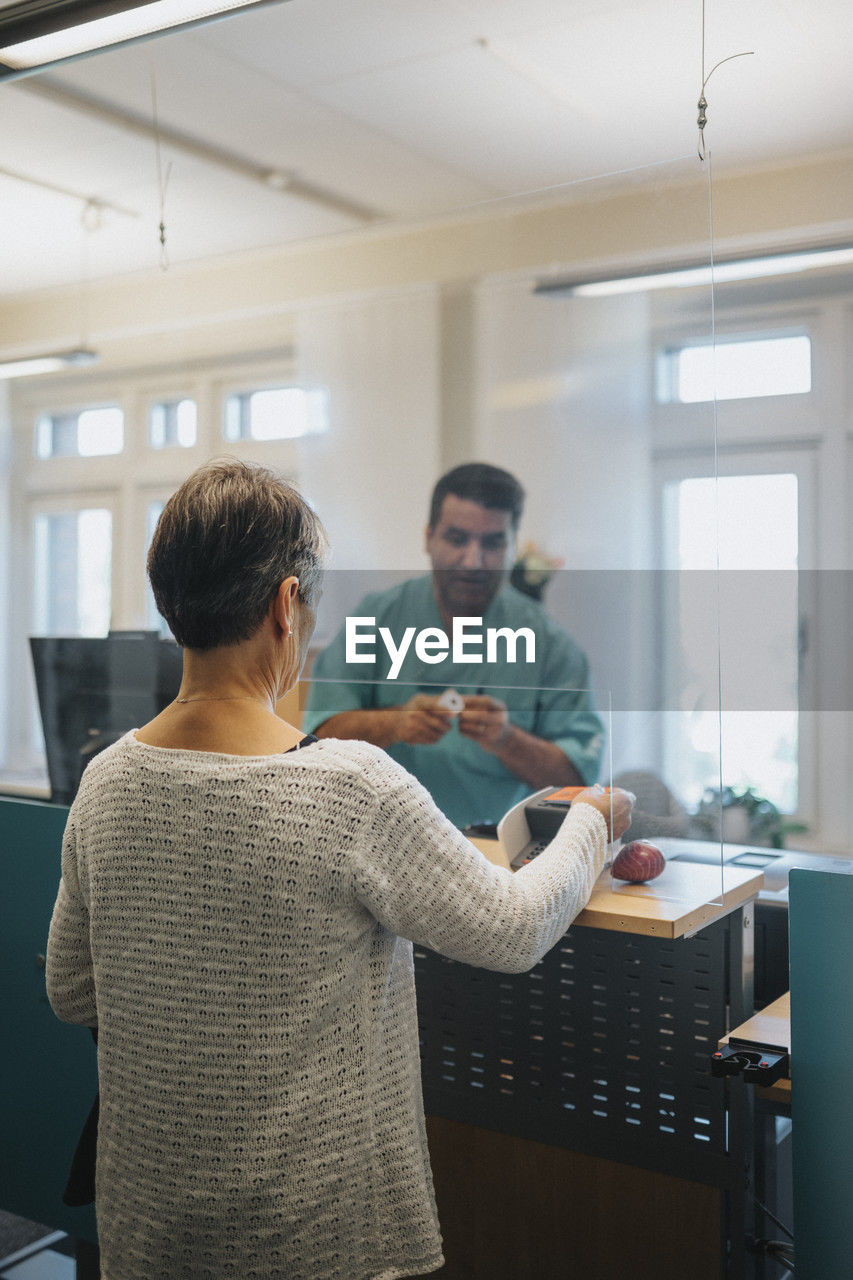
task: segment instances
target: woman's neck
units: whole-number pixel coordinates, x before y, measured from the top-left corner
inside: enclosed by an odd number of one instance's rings
[[[301,731],[275,714],[282,676],[261,648],[249,641],[244,644],[207,651],[185,650],[182,683],[175,700],[136,734],[139,740],[153,746],[239,755],[267,755],[287,751],[301,739]]]
[[[251,641],[244,644],[207,651],[185,650],[182,680],[176,701],[181,704],[204,701],[215,702],[255,702],[273,713],[278,699],[282,672],[274,669],[263,653],[253,652]]]

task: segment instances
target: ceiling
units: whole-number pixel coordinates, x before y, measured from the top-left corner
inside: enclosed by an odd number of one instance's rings
[[[157,238],[162,208],[168,261],[173,264],[444,215],[475,204],[517,197],[558,198],[565,183],[695,155],[702,60],[701,0],[343,0],[289,0],[194,29],[58,66],[39,76],[0,84],[0,294],[6,296],[131,272],[159,270],[164,251]],[[755,54],[721,65],[708,84],[708,139],[717,173],[853,148],[852,5],[846,0],[723,0],[707,6],[705,68],[744,50]],[[159,158],[154,127],[155,102],[160,135]]]

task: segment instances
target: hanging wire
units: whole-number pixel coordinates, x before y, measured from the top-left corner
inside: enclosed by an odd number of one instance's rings
[[[705,37],[706,31],[705,0],[702,0],[701,47],[701,87],[697,107],[698,113],[697,122],[699,133],[697,152],[699,159],[704,162],[707,156],[704,132],[707,121],[707,115],[708,103],[705,96],[705,90],[710,79],[718,67],[731,60],[746,56],[753,56],[755,51],[747,51],[727,56],[715,64],[706,75],[705,68]]]
[[[714,528],[715,532],[715,615],[717,659],[717,699],[719,819],[721,872],[721,899],[725,896],[723,849],[723,695],[721,601],[719,466],[718,417],[716,346],[716,297],[712,163],[709,152],[708,157],[709,256],[711,279],[710,299],[711,303],[711,330],[713,393],[712,405],[713,427]]]
[[[166,166],[165,177],[163,171],[155,73],[152,67],[150,72],[153,122],[159,207],[158,237],[160,246],[160,266],[163,271],[167,271],[169,267],[165,214],[166,193],[172,169],[172,161]]]
[[[752,56],[753,51],[730,55],[716,63],[706,75],[705,66],[706,13],[704,0],[702,0],[701,31],[701,89],[697,105],[699,137],[698,142],[698,156],[701,163],[708,162],[709,254],[711,281],[711,337],[713,378],[714,382],[712,403],[715,554],[715,614],[717,650],[717,731],[719,798],[719,826],[721,850],[721,877],[723,864],[722,850],[723,836],[723,694],[721,603],[720,538],[719,454],[716,373],[716,318],[715,305],[716,297],[713,192],[711,153],[706,148],[704,133],[708,106],[704,91],[715,70],[725,62],[744,56]],[[721,897],[725,893],[724,880],[721,884]]]

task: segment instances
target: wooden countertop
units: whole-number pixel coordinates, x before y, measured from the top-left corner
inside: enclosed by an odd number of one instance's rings
[[[754,1042],[764,1047],[773,1047],[790,1054],[790,992],[786,993],[757,1013],[720,1040],[719,1045],[727,1044],[731,1036],[740,1041]],[[764,1099],[791,1104],[791,1080],[787,1078],[781,1078],[768,1088],[756,1086],[756,1094]]]
[[[723,883],[720,867],[691,863],[669,862],[660,877],[648,884],[630,884],[611,880],[609,871],[605,871],[597,883],[587,906],[574,923],[578,925],[671,939],[687,935],[723,917],[756,895],[763,887],[763,874],[753,869],[727,866]],[[508,857],[498,841],[479,839],[471,841],[492,863],[509,868]]]

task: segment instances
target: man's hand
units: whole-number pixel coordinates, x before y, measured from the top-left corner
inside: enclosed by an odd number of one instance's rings
[[[632,793],[617,787],[608,791],[597,785],[580,792],[573,800],[572,804],[587,803],[598,809],[608,824],[611,842],[619,838],[630,825],[633,806],[636,798]]]
[[[439,741],[450,728],[453,718],[452,713],[438,705],[438,696],[417,694],[397,709],[397,721],[395,727],[394,740],[412,745],[433,744]]]
[[[506,740],[511,730],[507,709],[504,703],[490,696],[484,695],[471,695],[464,698],[465,707],[458,717],[459,733],[475,741],[487,752],[495,753]]]

